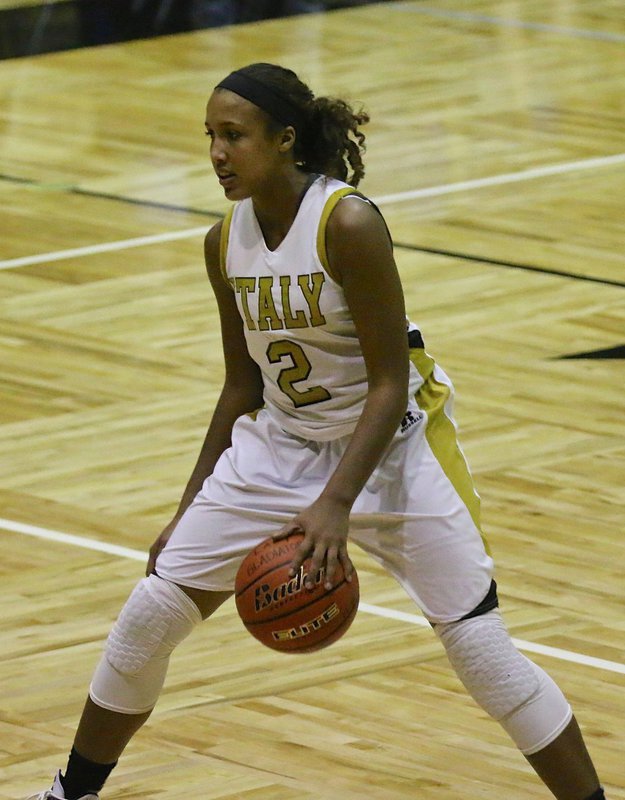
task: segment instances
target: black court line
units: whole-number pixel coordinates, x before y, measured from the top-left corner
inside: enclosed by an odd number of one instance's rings
[[[223,218],[224,214],[220,212],[212,212],[208,210],[143,199],[85,189],[67,184],[42,183],[35,180],[13,176],[0,172],[0,181],[30,186],[43,190],[55,190],[75,195],[89,197],[145,207],[180,213],[199,215],[204,217]]]
[[[470,262],[487,264],[510,269],[514,269],[598,284],[625,288],[625,281],[589,276],[550,268],[475,255],[461,252],[427,247],[415,244],[394,242],[394,247],[398,249],[419,252],[428,253]],[[160,209],[177,213],[184,213],[220,219],[224,217],[224,213],[160,202],[134,198],[126,196],[83,189],[69,185],[58,185],[50,184],[50,188],[81,196],[89,197],[140,206]],[[44,189],[46,185],[33,180],[0,173],[0,181],[28,185]]]
[[[580,359],[603,360],[620,360],[625,359],[625,344],[621,344],[613,347],[575,353],[557,357],[558,360],[576,360]]]
[[[192,214],[207,217],[213,217],[222,218],[226,215],[221,212],[213,212],[208,210],[195,208],[160,202],[134,198],[112,194],[81,189],[76,187],[72,187],[67,191],[72,194],[89,197],[108,200],[146,207],[165,210],[174,212]]]
[[[394,242],[396,248],[423,252],[455,258],[462,260],[527,271],[588,282],[625,288],[625,281],[590,276],[554,269],[504,260],[478,256],[460,252]]]

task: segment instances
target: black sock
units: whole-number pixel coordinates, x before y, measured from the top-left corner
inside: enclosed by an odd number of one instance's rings
[[[599,789],[595,791],[592,795],[585,799],[587,800],[606,800],[603,788],[599,786]]]
[[[61,776],[61,781],[67,800],[77,800],[87,794],[99,792],[117,762],[110,764],[99,764],[83,757],[72,746],[65,774]]]

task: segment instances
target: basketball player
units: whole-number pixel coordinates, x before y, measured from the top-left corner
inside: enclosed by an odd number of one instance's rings
[[[492,561],[479,530],[479,500],[457,441],[451,414],[452,388],[446,375],[425,352],[418,328],[406,322],[403,297],[388,230],[378,209],[354,189],[363,175],[361,126],[369,119],[342,101],[313,95],[292,71],[269,64],[254,64],[233,72],[216,87],[207,104],[206,125],[213,167],[227,198],[235,202],[225,220],[209,230],[205,243],[206,265],[220,313],[226,372],[224,386],[197,463],[175,515],[151,548],[146,577],[135,587],[114,626],[94,676],[65,773],[56,775],[52,789],[35,796],[39,800],[94,800],[131,737],[147,719],[159,696],[171,652],[203,618],[209,617],[232,593],[236,569],[247,552],[268,535],[301,531],[306,535],[293,563],[293,574],[312,553],[311,575],[324,564],[330,585],[340,562],[348,575],[353,569],[347,551],[347,534],[400,581],[431,623],[459,677],[474,699],[504,728],[557,800],[603,800],[604,794],[567,700],[549,676],[517,651],[500,617]]]

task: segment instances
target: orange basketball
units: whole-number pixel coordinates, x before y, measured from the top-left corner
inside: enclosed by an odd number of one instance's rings
[[[237,610],[248,631],[264,645],[281,652],[310,652],[324,648],[340,638],[350,626],[358,610],[359,586],[357,575],[353,573],[351,582],[347,582],[341,565],[335,574],[334,587],[328,590],[324,587],[325,569],[321,569],[314,578],[314,587],[308,590],[304,584],[311,559],[306,560],[295,577],[288,576],[290,564],[303,537],[300,532],[279,541],[268,538],[251,551],[242,562],[235,579],[235,597]]]

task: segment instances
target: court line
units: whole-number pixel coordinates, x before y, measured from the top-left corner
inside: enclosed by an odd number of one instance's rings
[[[466,22],[490,24],[495,26],[521,29],[563,35],[600,41],[621,43],[625,42],[625,35],[606,31],[555,25],[547,23],[533,22],[515,19],[497,17],[478,13],[439,9],[432,7],[417,6],[405,3],[395,3],[390,6],[390,10],[406,12],[447,19],[453,19]]]
[[[198,215],[205,217],[223,218],[226,214],[213,212],[188,206],[183,206],[176,204],[142,198],[120,195],[115,193],[92,190],[69,184],[43,182],[33,179],[16,176],[0,172],[0,181],[26,186],[39,191],[49,191],[65,192],[72,195],[97,199],[109,200],[133,205],[176,213]]]
[[[429,197],[440,196],[452,193],[487,187],[519,182],[555,175],[566,174],[572,172],[601,168],[625,163],[625,152],[608,156],[598,157],[576,161],[544,166],[510,173],[504,173],[488,177],[420,189],[405,191],[373,198],[374,202],[382,205]]]
[[[416,199],[440,196],[492,186],[502,185],[573,172],[606,167],[625,163],[625,152],[614,155],[544,166],[510,173],[505,173],[483,178],[406,191],[372,198],[374,202],[381,205],[397,203]],[[108,252],[184,239],[206,234],[207,226],[200,227],[88,246],[0,261],[0,270],[22,267]]]
[[[0,518],[0,528],[9,531],[37,538],[143,562],[147,560],[147,553],[139,550],[116,545],[96,540],[6,519]],[[625,674],[625,664],[615,662],[520,639],[513,638],[513,642],[520,650],[619,674]],[[423,627],[431,627],[426,619],[418,615],[361,602],[358,611]]]
[[[204,226],[195,228],[121,240],[76,248],[7,260],[0,262],[0,269],[9,269],[74,258],[83,256],[116,251],[143,246],[178,240],[207,234],[208,226]]]
[[[603,285],[625,288],[625,280],[618,280],[588,275],[517,262],[474,255],[462,252],[438,248],[433,248],[394,241],[394,249],[403,249],[421,253],[428,253],[475,263],[491,265],[552,276],[560,277]]]

